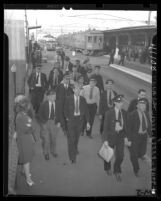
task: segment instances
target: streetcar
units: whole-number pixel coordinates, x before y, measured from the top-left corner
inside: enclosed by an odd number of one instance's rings
[[[109,54],[111,50],[117,46],[120,48],[125,47],[125,48],[138,49],[142,49],[145,47],[149,47],[151,42],[152,38],[156,32],[156,26],[150,25],[152,26],[126,27],[118,29],[100,31],[96,30],[91,31],[79,32],[71,34],[66,34],[59,36],[57,40],[58,40],[59,44],[64,45],[69,48],[73,50],[82,52],[84,54],[92,56],[92,55],[96,56],[100,56],[104,54]]]

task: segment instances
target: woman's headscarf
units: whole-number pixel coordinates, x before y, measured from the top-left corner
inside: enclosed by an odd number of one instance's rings
[[[22,94],[18,95],[17,95],[15,99],[15,110],[16,114],[21,111],[24,111],[28,108],[29,102],[28,98],[24,95]]]

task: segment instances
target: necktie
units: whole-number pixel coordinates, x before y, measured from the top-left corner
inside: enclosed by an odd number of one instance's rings
[[[36,80],[36,84],[38,84],[40,74],[38,73]]]
[[[76,81],[76,75],[74,73],[73,77],[74,75],[74,81]]]
[[[111,89],[109,92],[109,105],[112,105],[111,93]]]
[[[144,132],[146,129],[146,125],[145,118],[146,118],[142,112],[142,131]]]
[[[75,109],[76,115],[79,111],[79,108],[78,97],[76,99],[76,105]]]
[[[52,103],[51,106],[51,110],[50,119],[54,119],[54,103]]]
[[[120,124],[121,127],[122,125],[122,120],[121,115],[121,111],[119,109],[118,120]]]
[[[90,90],[89,99],[92,99],[93,97],[93,87],[91,87]]]

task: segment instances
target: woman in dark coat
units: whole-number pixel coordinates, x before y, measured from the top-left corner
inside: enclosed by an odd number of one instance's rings
[[[34,155],[34,143],[35,141],[33,135],[34,130],[33,127],[33,123],[31,118],[28,113],[28,112],[30,109],[30,104],[27,98],[23,95],[20,95],[15,98],[15,104],[16,119],[15,121],[16,125],[17,139],[17,143],[19,154],[19,164],[23,166],[24,171],[26,178],[26,183],[30,186],[32,186],[34,183],[31,178],[30,168],[30,164]]]

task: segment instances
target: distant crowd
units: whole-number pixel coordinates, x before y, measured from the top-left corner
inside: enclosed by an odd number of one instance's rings
[[[135,47],[125,46],[119,47],[117,46],[116,48],[112,48],[109,50],[110,60],[109,65],[114,62],[115,59],[118,60],[118,64],[124,65],[124,63],[127,59],[127,61],[132,61],[134,62],[138,60],[140,63],[141,64],[151,64],[150,53],[149,48],[148,46],[140,47]]]

